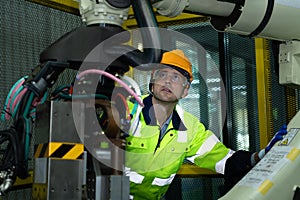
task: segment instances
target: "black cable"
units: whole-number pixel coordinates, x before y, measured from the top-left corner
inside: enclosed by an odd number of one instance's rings
[[[275,2],[273,1],[275,0],[269,0],[268,3],[266,11],[264,16],[257,28],[251,33],[247,36],[252,37],[254,37],[261,33],[267,25],[269,22],[271,18],[273,11]]]
[[[137,21],[138,26],[141,33],[143,44],[143,52],[130,46],[122,45],[117,45],[106,48],[105,52],[112,55],[118,55],[118,60],[131,66],[136,68],[138,65],[140,70],[151,70],[151,63],[159,63],[161,59],[162,55],[162,45],[160,32],[158,27],[158,23],[152,6],[150,0],[131,0],[132,7],[134,12],[135,18]]]
[[[6,142],[8,142],[7,147],[6,145],[6,150],[2,152],[1,153],[2,160],[0,160],[0,170],[6,170],[15,166],[18,159],[18,143],[16,138],[16,134],[17,134],[14,129],[7,129],[9,130],[0,131],[0,145],[2,145]]]
[[[28,101],[32,93],[31,91],[27,91],[24,95],[22,99],[20,100],[19,105],[14,121],[14,127],[16,131],[16,140],[18,144],[17,148],[17,152],[16,168],[17,176],[21,178],[26,178],[28,175],[28,168],[27,170],[28,165],[28,161],[26,158],[26,140],[27,133],[26,129],[29,128],[31,133],[31,127],[32,122],[31,121],[27,124],[26,125],[26,120],[23,116],[27,105],[33,103]],[[26,127],[29,126],[31,126],[30,127]]]
[[[26,91],[22,99],[20,100],[18,110],[17,109],[16,114],[14,120],[14,124],[18,123],[18,120],[22,115],[24,111],[28,100],[30,95],[31,91],[27,91],[27,93]]]

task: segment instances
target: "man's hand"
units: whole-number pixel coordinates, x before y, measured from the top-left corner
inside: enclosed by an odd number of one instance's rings
[[[287,126],[285,125],[283,125],[280,129],[274,136],[268,144],[266,148],[265,149],[265,153],[266,153],[273,147],[275,143],[283,139],[283,138],[287,133]]]
[[[268,154],[268,152],[274,145],[276,143],[279,141],[281,141],[287,133],[287,126],[285,125],[283,125],[280,129],[273,137],[266,147],[266,148],[260,151],[258,155],[258,156],[261,160],[267,152]]]

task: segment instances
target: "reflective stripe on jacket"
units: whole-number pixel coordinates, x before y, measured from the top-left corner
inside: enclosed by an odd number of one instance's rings
[[[212,170],[223,174],[226,160],[234,153],[229,149],[225,147],[211,131],[205,129],[204,125],[199,122],[198,118],[183,110],[180,106],[176,106],[173,115],[166,132],[161,141],[159,140],[160,132],[160,127],[157,123],[152,108],[152,95],[144,97],[143,101],[145,106],[139,116],[134,115],[133,119],[138,116],[140,119],[136,127],[131,130],[134,130],[126,140],[126,170],[125,174],[130,177],[130,188],[131,198],[135,199],[160,199],[166,192],[169,186],[183,162],[185,158],[194,163],[200,167]]]

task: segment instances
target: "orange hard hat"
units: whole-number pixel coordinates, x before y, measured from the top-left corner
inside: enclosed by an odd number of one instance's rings
[[[187,79],[188,77],[189,82],[192,82],[193,78],[192,71],[192,65],[189,59],[187,58],[182,50],[181,50],[178,49],[163,53],[162,58],[160,63],[162,64],[169,65],[173,67],[182,73],[182,69],[184,71],[183,75],[188,76]]]

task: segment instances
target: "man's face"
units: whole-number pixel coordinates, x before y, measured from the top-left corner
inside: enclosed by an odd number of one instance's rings
[[[171,68],[161,68],[163,69],[156,70],[153,75],[154,82],[152,88],[152,92],[155,98],[162,101],[167,102],[177,102],[178,100],[187,96],[188,92],[189,85],[186,77],[176,70]]]

